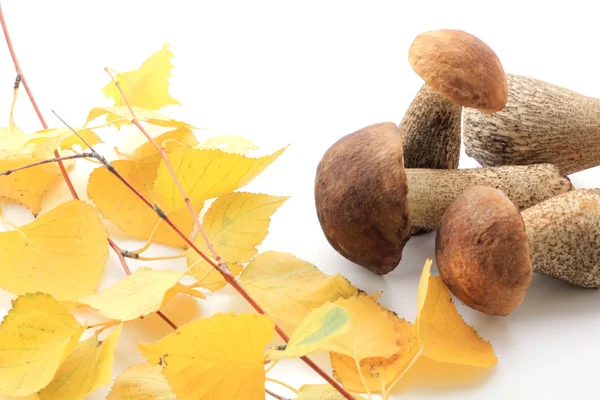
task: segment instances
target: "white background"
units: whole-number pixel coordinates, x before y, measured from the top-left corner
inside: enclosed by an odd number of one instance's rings
[[[313,184],[316,165],[327,148],[342,136],[370,124],[387,121],[399,122],[422,81],[407,63],[407,49],[415,36],[424,31],[443,28],[463,29],[481,38],[497,52],[506,71],[536,77],[591,96],[600,97],[598,12],[587,2],[570,1],[561,3],[514,1],[490,2],[443,1],[401,2],[367,1],[355,4],[347,1],[253,2],[2,0],[2,4],[23,70],[51,127],[60,125],[50,111],[54,109],[74,126],[83,124],[90,108],[110,104],[99,90],[108,82],[103,66],[125,71],[136,68],[144,59],[168,42],[175,55],[171,93],[183,106],[165,108],[164,113],[209,130],[198,134],[226,133],[247,136],[267,152],[290,143],[291,147],[246,189],[291,197],[274,217],[269,235],[259,249],[290,252],[317,265],[325,273],[340,272],[356,285],[369,292],[384,291],[380,302],[411,321],[415,320],[418,277],[426,257],[434,257],[433,234],[411,239],[400,265],[388,276],[379,277],[343,259],[326,242],[317,220],[313,200]],[[490,317],[458,304],[459,312],[486,339],[491,341],[500,363],[489,371],[422,363],[412,372],[392,398],[410,399],[479,399],[534,398],[552,399],[596,397],[600,364],[600,292],[580,289],[549,278],[536,275],[523,305],[508,317]],[[158,340],[170,330],[156,315],[126,325],[116,355],[115,374],[142,360],[134,343]],[[194,316],[185,309],[194,302],[183,297],[170,304],[164,311],[178,324],[223,310],[249,311],[249,307],[231,290],[222,290],[193,308]],[[0,125],[6,125],[15,74],[3,42],[0,46]],[[321,381],[299,360],[279,365],[272,374],[295,386]],[[16,112],[17,124],[29,132],[41,128],[22,91]],[[597,168],[570,176],[576,187],[596,187],[599,180]],[[115,256],[111,254],[102,287],[124,276]],[[79,192],[84,195],[87,174],[91,167],[82,162],[73,174]],[[32,219],[29,213],[17,207],[6,207],[7,218],[22,224]],[[46,198],[44,211],[69,195],[63,185]],[[124,134],[109,130],[106,137],[119,144]],[[3,292],[0,298],[4,313],[13,295]],[[181,268],[182,262],[151,264],[161,268]],[[314,358],[328,369],[326,353],[317,353]],[[460,167],[477,166],[463,154]],[[103,399],[108,387],[88,398]],[[119,241],[127,249],[137,244]]]

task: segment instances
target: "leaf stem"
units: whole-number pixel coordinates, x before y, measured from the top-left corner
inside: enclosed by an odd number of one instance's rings
[[[269,395],[277,400],[290,400],[288,399],[283,397],[273,392],[268,389],[265,389],[265,392]]]
[[[155,261],[166,260],[177,259],[185,257],[185,253],[180,253],[182,254],[179,254],[167,256],[147,257],[141,256],[133,257],[136,259],[142,261]]]
[[[286,388],[291,391],[297,395],[299,395],[299,394],[298,390],[287,384],[278,380],[269,377],[265,377],[265,379],[266,381],[274,383]]]
[[[159,146],[151,135],[146,131],[137,118],[134,111],[121,87],[120,82],[115,77],[109,68],[105,68],[105,70],[119,91],[132,116],[132,122],[155,148],[159,153],[170,173],[184,201],[194,220],[194,222],[199,232],[202,236],[214,259],[215,259],[220,263],[224,263],[217,253],[204,230],[187,194],[183,188],[168,158],[166,150],[163,146]]]
[[[48,129],[48,126],[39,108],[19,63],[8,29],[1,5],[0,3],[0,24],[17,74],[17,78],[15,82],[15,90],[18,89],[19,84],[22,83],[26,91],[30,101],[37,115],[40,122],[44,129]],[[61,158],[56,161],[66,184],[72,196],[76,200],[80,199],[65,168]],[[124,258],[118,245],[109,238],[108,243],[118,256],[122,266],[126,274],[130,276],[131,272]],[[162,312],[157,312],[161,318],[167,322],[171,327],[175,326]],[[95,153],[97,154],[81,136],[75,131],[73,132]],[[56,158],[60,158],[59,150],[55,150],[54,154]]]
[[[272,361],[270,365],[266,368],[265,373],[266,374],[267,374],[278,364],[279,360],[274,360],[276,361]]]

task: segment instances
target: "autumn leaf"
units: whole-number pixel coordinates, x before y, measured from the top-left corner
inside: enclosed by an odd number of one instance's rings
[[[344,278],[338,274],[331,276],[324,274],[312,264],[288,253],[269,251],[257,255],[245,268],[239,278],[239,282],[249,293],[265,310],[271,316],[294,326],[299,326],[304,318],[314,309],[328,302],[333,302],[339,299],[354,296],[359,291]]]
[[[259,149],[258,147],[250,140],[242,136],[228,135],[220,135],[208,139],[199,146],[200,149],[216,149],[231,153],[244,154],[250,151]]]
[[[388,398],[391,391],[417,359],[422,355],[437,361],[482,367],[489,367],[498,363],[490,343],[481,339],[473,329],[465,323],[453,304],[450,292],[439,276],[430,276],[431,260],[427,260],[419,283],[417,316],[414,326],[404,322],[396,323],[396,340],[401,351],[389,358],[381,357],[369,358],[358,362],[354,358],[332,352],[330,358],[336,379],[342,382],[347,390],[364,391],[366,387],[372,393],[383,393],[384,399]]]
[[[30,292],[45,292],[60,300],[74,300],[92,293],[97,289],[108,255],[107,232],[95,208],[83,201],[72,200],[61,204],[30,223],[15,230],[0,233],[0,287],[16,294],[24,294]]]
[[[310,353],[320,348],[337,336],[345,333],[350,330],[351,322],[351,315],[346,309],[332,303],[327,303],[315,309],[304,319],[291,336],[285,350],[271,350],[268,354],[268,358],[275,360],[286,358],[298,358]]]
[[[176,396],[173,392],[167,380],[162,373],[162,367],[148,363],[141,363],[130,367],[118,376],[113,386],[106,399],[109,400],[177,400]]]
[[[169,84],[168,80],[171,75],[171,70],[173,66],[170,60],[173,56],[167,43],[161,49],[153,54],[143,62],[139,69],[132,71],[117,74],[116,78],[119,82],[124,94],[132,106],[146,108],[152,110],[157,110],[168,105],[180,105],[180,103],[169,94]],[[110,81],[101,91],[109,98],[114,99],[116,107],[126,105],[120,92],[114,82]]]
[[[119,130],[124,125],[131,125],[133,120],[133,116],[127,106],[115,106],[113,107],[99,107],[93,108],[88,114],[87,121],[88,125],[92,121],[102,116],[106,115],[106,123],[110,124]],[[135,116],[138,120],[152,125],[164,127],[179,128],[198,129],[190,124],[176,120],[160,112],[145,108],[137,107],[132,107]]]
[[[249,158],[241,155],[231,154],[218,150],[201,150],[188,147],[176,147],[168,155],[177,175],[197,214],[201,211],[205,200],[226,194],[249,183],[280,155],[283,149],[273,154],[257,158]],[[105,217],[113,222],[128,236],[133,238],[147,240],[156,228],[153,242],[184,248],[186,244],[173,230],[111,174],[104,168],[98,168],[91,173],[88,183],[88,194]],[[134,163],[126,160],[118,160],[112,164],[124,177],[146,197],[158,205],[179,229],[189,236],[193,227],[193,219],[164,162],[159,165],[156,178],[151,187],[144,184],[144,178]]]
[[[137,344],[143,356],[152,364],[164,363],[163,373],[180,400],[192,400],[208,398],[221,399],[235,399],[243,395],[244,400],[264,400],[265,375],[264,368],[264,351],[266,346],[272,339],[274,332],[274,322],[266,316],[250,313],[234,314],[216,314],[210,318],[200,319],[181,327],[174,333],[153,344]]]
[[[80,400],[101,387],[110,384],[112,377],[112,369],[114,361],[114,353],[123,325],[118,325],[107,337],[102,343],[95,334],[76,345],[73,351],[60,367],[50,384],[38,392],[41,400]]]
[[[242,269],[238,264],[249,262],[257,253],[256,247],[264,240],[268,233],[270,218],[276,211],[288,198],[267,195],[242,192],[234,192],[222,196],[215,200],[204,216],[202,225],[215,250],[230,267],[235,277]],[[214,292],[227,284],[221,274],[197,254],[193,249],[186,251],[188,266],[194,266],[189,273],[197,278],[199,285]],[[197,235],[194,241],[195,245],[206,254],[210,254],[202,235]]]
[[[125,278],[120,280],[99,293],[80,299],[79,303],[86,304],[99,311],[107,318],[123,321],[133,320],[159,310],[166,302],[166,293],[177,284],[184,272],[167,270],[155,270],[145,267],[141,267]],[[203,298],[202,293],[196,292],[198,297]],[[186,288],[183,284],[179,288]],[[171,297],[177,294],[171,293]]]
[[[80,146],[85,152],[88,148],[84,142],[68,128],[52,128],[39,131],[35,133],[29,143],[34,143],[39,142],[38,149],[41,144],[45,143],[41,138],[52,137],[57,138],[57,143],[47,146],[48,155],[55,150],[56,146],[63,150],[69,149],[73,150],[76,145]],[[74,130],[92,147],[99,144],[103,143],[102,139],[91,129],[87,128],[79,128]]]
[[[86,327],[81,325],[63,306],[50,295],[42,293],[22,295],[14,300],[12,307],[4,318],[0,327],[0,393],[15,396],[25,396],[35,393],[50,383],[61,364],[67,357],[75,346]]]
[[[311,384],[302,386],[298,389],[299,394],[294,400],[345,400],[346,398],[339,393],[334,387],[328,384]],[[356,399],[363,399],[363,397],[352,396]]]

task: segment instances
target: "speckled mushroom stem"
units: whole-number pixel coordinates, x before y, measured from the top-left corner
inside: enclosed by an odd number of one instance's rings
[[[600,189],[578,189],[552,198],[525,210],[521,213],[526,229],[528,243],[531,255],[532,266],[534,272],[550,276],[581,287],[596,288],[600,287]]]
[[[407,168],[457,169],[459,162],[461,139],[461,120],[462,106],[453,102],[425,83],[420,89],[410,105],[398,127],[403,137],[404,145],[404,161]]]
[[[507,74],[509,94],[507,103],[503,110],[489,114],[465,108],[463,116],[463,138],[466,154],[475,159],[484,166],[519,165],[542,163],[551,163],[559,167],[563,174],[569,174],[600,165],[600,99],[588,97],[567,89],[529,77],[511,74]]]
[[[444,213],[456,198],[469,187],[480,185],[492,187],[502,190],[521,211],[550,198],[572,190],[573,187],[569,179],[561,175],[557,167],[550,164],[538,164],[525,166],[508,166],[484,168],[446,170],[424,169],[405,169],[408,185],[408,201],[413,234],[425,233],[437,229]]]

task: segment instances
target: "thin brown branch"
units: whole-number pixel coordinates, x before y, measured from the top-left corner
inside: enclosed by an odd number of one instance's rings
[[[289,400],[289,399],[279,395],[269,390],[270,389],[265,389],[265,392],[269,395],[277,400]]]
[[[38,106],[34,96],[23,73],[17,57],[9,34],[7,25],[4,16],[1,4],[0,5],[0,23],[17,75],[14,86],[16,90],[22,82],[30,101],[37,115],[40,122],[44,129],[48,129],[48,126]],[[54,160],[58,165],[65,182],[73,198],[79,201],[79,197],[65,168],[61,157],[57,149],[53,152],[56,158]],[[109,244],[117,254],[124,270],[127,275],[132,274],[123,256],[120,248],[108,237]],[[176,325],[160,312],[157,312],[162,319],[174,329],[177,329]],[[92,152],[98,154],[75,130],[72,131],[90,148]]]
[[[0,176],[9,175],[20,170],[29,168],[49,163],[68,160],[82,158],[92,158],[94,154],[85,152],[77,154],[68,156],[57,157],[50,159],[43,160],[33,163],[22,166],[4,171],[0,173]]]
[[[105,68],[105,70],[118,89],[123,100],[131,113],[132,118],[132,122],[144,135],[150,143],[154,146],[161,156],[173,179],[187,207],[191,214],[195,224],[199,232],[202,236],[213,258],[217,260],[219,264],[225,264],[217,253],[205,232],[187,194],[183,188],[169,160],[165,149],[163,146],[159,146],[149,133],[145,129],[138,120],[133,109],[128,100],[118,80],[114,76],[109,68]]]

